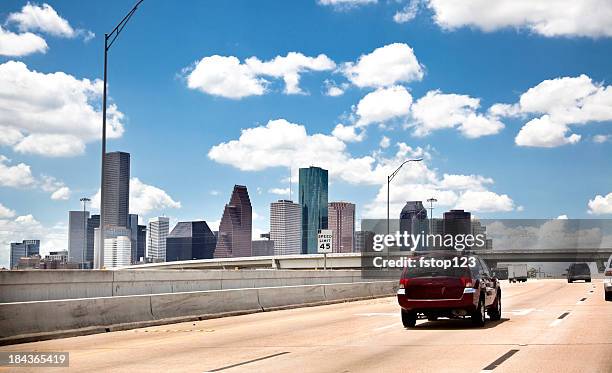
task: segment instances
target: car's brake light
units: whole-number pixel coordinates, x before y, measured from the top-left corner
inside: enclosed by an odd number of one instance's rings
[[[469,277],[461,277],[461,281],[464,287],[466,288],[470,288],[474,286],[471,278]]]
[[[405,288],[408,284],[408,280],[407,278],[404,278],[400,279],[399,289],[400,288]]]

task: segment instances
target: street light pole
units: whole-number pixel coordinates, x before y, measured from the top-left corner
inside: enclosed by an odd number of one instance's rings
[[[411,162],[418,162],[422,161],[422,158],[418,158],[416,159],[410,159],[403,162],[394,172],[387,176],[387,237],[390,233],[390,183],[405,164]],[[389,248],[387,248],[387,257],[389,257],[390,251],[389,253]]]
[[[80,197],[80,202],[84,203],[83,204],[83,208],[84,230],[84,244],[82,252],[82,254],[81,269],[85,269],[85,259],[86,255],[85,255],[87,248],[87,220],[85,216],[86,210],[86,206],[87,202],[91,201],[89,198],[85,197],[81,198]]]
[[[138,7],[144,0],[138,0],[132,9],[128,13],[110,33],[104,35],[104,59],[103,88],[102,129],[102,140],[101,175],[100,202],[100,217],[98,250],[94,252],[94,269],[101,269],[104,264],[104,220],[105,210],[104,212],[105,172],[106,142],[106,126],[107,92],[107,76],[108,52],[112,45],[127,23],[136,11]]]

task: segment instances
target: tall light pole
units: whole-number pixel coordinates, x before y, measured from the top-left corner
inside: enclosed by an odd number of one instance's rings
[[[105,213],[104,209],[105,175],[106,138],[106,120],[107,98],[107,59],[108,52],[112,45],[127,23],[136,11],[138,7],[144,0],[138,0],[136,4],[110,33],[104,35],[104,70],[103,77],[104,81],[103,92],[102,144],[101,171],[100,206],[99,244],[98,249],[94,254],[94,268],[98,269],[102,268],[104,261],[104,217]]]
[[[91,201],[89,198],[85,197],[79,199],[81,203],[82,201],[83,207],[84,231],[84,244],[82,252],[82,254],[81,269],[85,269],[85,259],[86,255],[85,255],[87,248],[87,220],[85,216],[87,202]]]
[[[411,162],[418,162],[422,161],[422,157],[417,159],[410,159],[403,162],[394,172],[387,176],[387,237],[390,233],[390,183],[405,164]],[[389,256],[389,248],[387,248],[387,256]]]

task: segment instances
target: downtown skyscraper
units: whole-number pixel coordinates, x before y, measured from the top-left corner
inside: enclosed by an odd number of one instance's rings
[[[68,258],[70,262],[80,263],[83,264],[87,262],[88,234],[88,222],[90,218],[90,214],[89,211],[78,210],[76,211],[69,211],[68,245]]]
[[[225,205],[219,228],[215,252],[214,253],[214,258],[239,257],[243,257],[252,256],[252,208],[248,192],[246,186],[239,185],[235,185],[229,203]]]
[[[311,166],[310,168],[299,168],[299,202],[301,209],[301,223],[302,227],[301,232],[301,249],[303,254],[310,254],[317,253],[317,237],[319,229],[328,229],[328,171],[318,167]]]
[[[270,239],[274,244],[274,255],[278,255],[301,254],[301,210],[300,205],[289,200],[280,200],[270,204]]]
[[[104,183],[102,193],[103,200],[101,229],[104,231],[104,236],[100,238],[100,234],[98,232],[98,240],[94,240],[94,268],[100,268],[106,265],[105,250],[107,245],[99,240],[113,239],[117,238],[117,232],[125,232],[122,228],[128,229],[127,237],[131,240],[131,232],[129,232],[130,221],[129,220],[129,190],[130,168],[130,153],[116,151],[107,153],[104,158]],[[120,246],[114,245],[109,246],[113,250]],[[112,252],[108,254],[117,257]],[[122,245],[120,249],[125,249]],[[124,245],[123,240],[120,244]]]
[[[105,165],[104,169],[105,173],[104,208],[104,226],[112,226],[129,227],[129,190],[130,168],[130,153],[122,152],[113,152],[107,153],[105,157]]]
[[[329,219],[328,229],[332,229],[332,250],[336,253],[348,253],[353,252],[354,248],[355,234],[355,204],[348,202],[330,202],[328,206],[328,221]]]
[[[166,260],[166,239],[169,233],[169,217],[157,217],[149,220],[147,231],[147,237],[146,254],[147,258],[154,262],[162,262]]]

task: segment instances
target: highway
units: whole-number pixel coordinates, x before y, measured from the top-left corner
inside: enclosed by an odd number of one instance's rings
[[[565,280],[531,280],[526,283],[512,284],[502,281],[502,321],[488,322],[484,328],[473,328],[467,320],[418,321],[416,329],[403,329],[399,317],[399,309],[394,297],[313,307],[301,308],[145,328],[1,347],[0,351],[70,351],[70,368],[18,368],[18,372],[70,371],[83,372],[365,372],[612,372],[612,302],[604,302],[602,282],[568,284]]]

